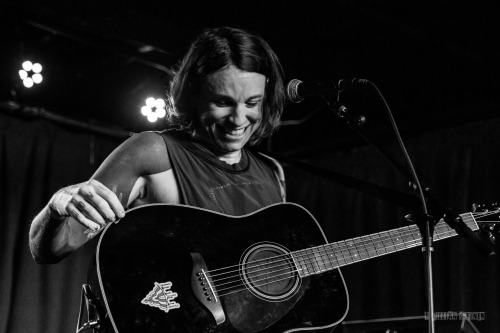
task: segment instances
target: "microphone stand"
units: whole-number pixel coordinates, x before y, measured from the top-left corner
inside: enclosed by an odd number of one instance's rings
[[[337,100],[332,104],[328,99],[323,96],[324,101],[331,110],[346,122],[349,127],[374,148],[407,179],[413,179],[410,183],[411,188],[420,195],[419,198],[425,214],[419,216],[410,214],[404,217],[411,222],[422,226],[422,219],[433,219],[432,228],[429,228],[430,235],[432,235],[434,226],[439,222],[440,218],[434,217],[427,212],[428,206],[435,216],[443,217],[443,220],[461,236],[469,240],[482,255],[489,257],[495,254],[495,250],[492,244],[486,242],[476,233],[471,230],[463,221],[457,213],[437,200],[428,187],[422,190],[421,186],[408,154],[401,139],[400,135],[387,103],[378,89],[374,84],[367,80],[359,80],[354,79],[358,82],[372,85],[384,103],[390,119],[412,174],[408,173],[404,167],[387,152],[383,150],[365,135],[361,127],[366,123],[366,118],[362,115],[354,115],[350,114],[345,106],[340,103],[340,94],[343,90],[337,91]],[[381,189],[376,188],[369,194],[380,194]],[[406,207],[415,207],[416,201],[411,200],[412,204]],[[398,203],[398,201],[391,197],[391,203]],[[403,193],[395,193],[396,195],[406,197]],[[424,229],[420,228],[422,234],[426,233]],[[432,249],[432,236],[429,244]],[[405,199],[417,199],[417,197],[405,198]],[[362,188],[366,193],[366,188]]]
[[[422,237],[422,252],[424,253],[428,315],[428,333],[435,333],[432,260],[433,246],[433,238],[434,228],[440,219],[430,214],[428,208],[427,201],[429,200],[431,207],[437,216],[443,216],[444,221],[454,229],[461,235],[471,240],[474,244],[482,253],[490,255],[494,253],[492,249],[487,247],[480,239],[477,235],[470,230],[460,218],[458,214],[440,204],[431,194],[428,188],[424,191],[421,185],[415,170],[401,138],[398,129],[388,105],[378,88],[374,84],[367,80],[359,80],[357,81],[370,85],[377,93],[383,102],[388,113],[388,115],[411,174],[397,161],[384,151],[367,137],[361,128],[366,122],[366,118],[362,115],[354,115],[350,114],[345,106],[340,103],[340,94],[343,90],[341,89],[337,91],[337,100],[333,103],[324,96],[322,96],[331,111],[345,121],[346,125],[377,150],[387,160],[398,169],[400,173],[410,180],[410,184],[416,192],[418,192],[422,208],[422,212],[417,214],[410,214],[404,217],[418,226]]]
[[[495,251],[491,244],[487,244],[463,222],[459,215],[437,201],[431,194],[428,187],[424,191],[399,133],[397,126],[387,103],[378,88],[368,80],[360,79],[340,80],[337,86],[337,100],[332,102],[324,95],[320,95],[326,103],[329,109],[342,119],[354,131],[363,139],[374,148],[391,164],[397,168],[400,173],[410,180],[410,187],[419,194],[418,198],[423,212],[404,216],[409,221],[418,225],[422,238],[422,250],[424,254],[428,311],[428,333],[435,333],[432,257],[434,228],[441,218],[460,235],[470,240],[481,253],[488,256],[494,255]],[[351,115],[345,106],[340,104],[340,93],[347,88],[351,87],[354,83],[369,84],[377,93],[384,105],[409,169],[410,173],[395,159],[367,137],[361,128],[366,122],[366,118],[362,115]],[[349,186],[395,203],[403,203],[409,207],[414,207],[414,200],[403,195],[404,200],[395,200],[393,191],[371,184],[359,184],[359,181],[327,172],[328,178]],[[300,167],[321,175],[325,175],[325,171],[310,167],[305,168],[301,163]],[[428,203],[435,216],[429,214]]]
[[[424,254],[428,313],[429,313],[428,322],[428,333],[435,333],[434,316],[434,306],[432,270],[432,265],[433,237],[434,227],[437,222],[428,212],[426,201],[421,185],[402,141],[387,103],[386,108],[389,112],[390,119],[404,154],[409,167],[412,172],[411,177],[407,172],[399,163],[367,137],[361,128],[366,122],[366,118],[361,115],[356,116],[349,113],[346,107],[340,104],[340,95],[341,91],[337,91],[337,101],[332,104],[328,99],[324,98],[328,105],[329,109],[333,111],[338,116],[345,121],[346,125],[349,127],[380,153],[406,177],[413,180],[414,184],[414,189],[418,190],[423,212],[422,214],[409,215],[410,220],[418,225],[422,238],[422,250]],[[365,83],[369,84],[376,89],[380,96],[385,101],[383,97],[375,85],[366,80]]]

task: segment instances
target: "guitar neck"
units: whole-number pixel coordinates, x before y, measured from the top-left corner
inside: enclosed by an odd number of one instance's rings
[[[422,244],[421,234],[417,225],[412,225],[404,227],[355,238],[292,252],[292,256],[300,276],[304,277],[318,274],[361,261],[370,259],[411,248],[416,247]],[[457,235],[456,231],[450,227],[442,219],[435,225],[433,237],[434,241],[449,238]],[[465,224],[474,231],[479,228],[475,219],[471,213],[465,213],[460,215]]]

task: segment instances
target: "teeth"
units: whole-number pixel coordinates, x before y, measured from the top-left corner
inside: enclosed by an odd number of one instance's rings
[[[246,128],[242,128],[242,129],[227,131],[227,133],[233,136],[241,136],[243,133],[245,129]]]

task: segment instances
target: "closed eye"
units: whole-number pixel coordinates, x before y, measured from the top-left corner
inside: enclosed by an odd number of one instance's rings
[[[218,100],[214,100],[213,102],[216,106],[221,107],[225,107],[232,106],[234,103],[231,101],[224,99],[220,99]]]
[[[263,100],[259,99],[252,99],[246,102],[247,107],[252,108],[258,106],[261,102]]]

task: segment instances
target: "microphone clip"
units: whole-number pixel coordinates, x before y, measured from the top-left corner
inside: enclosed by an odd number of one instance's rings
[[[348,111],[347,107],[337,102],[333,107],[333,110],[336,115],[345,120],[346,124],[350,127],[354,129],[355,128],[360,128],[366,123],[366,119],[364,115],[358,114],[360,115],[354,115]]]

